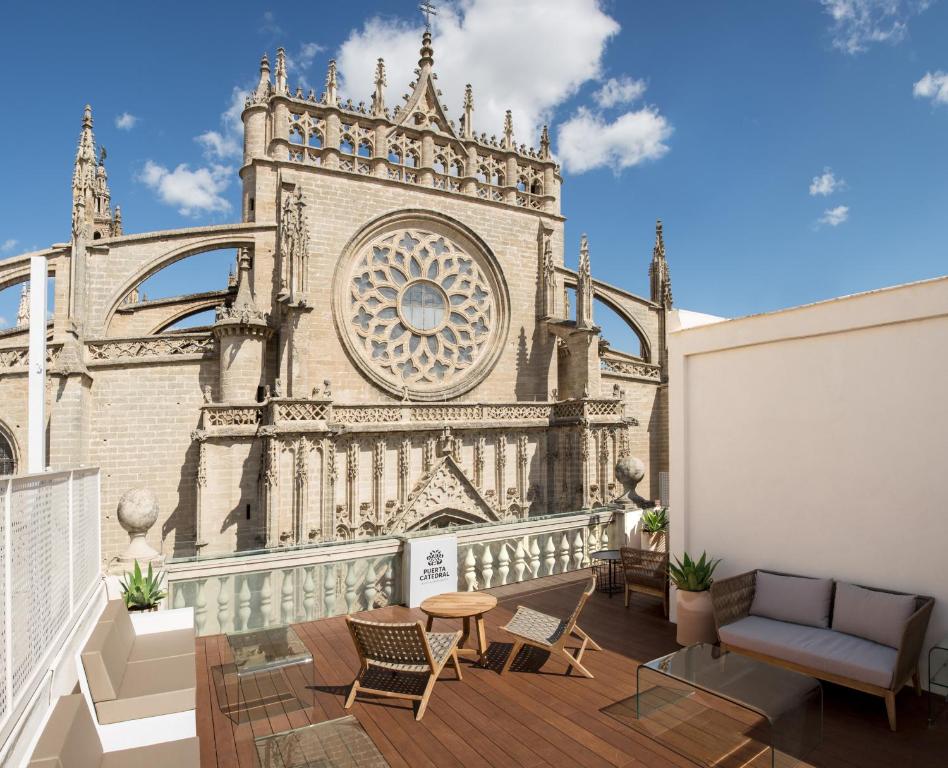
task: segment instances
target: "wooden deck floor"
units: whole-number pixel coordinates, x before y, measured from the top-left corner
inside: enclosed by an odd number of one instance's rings
[[[383,699],[357,701],[351,710],[393,768],[447,768],[451,766],[576,766],[685,767],[694,765],[627,722],[601,711],[634,695],[636,664],[675,650],[674,627],[662,618],[660,602],[636,595],[629,610],[623,609],[621,596],[593,595],[579,623],[604,647],[602,652],[588,652],[584,658],[596,679],[564,676],[565,666],[553,659],[536,670],[540,657],[523,658],[504,679],[497,674],[511,646],[501,629],[519,603],[564,616],[574,605],[582,585],[572,573],[493,590],[499,606],[488,615],[489,667],[482,670],[462,661],[463,681],[455,681],[449,668],[436,686],[423,721],[415,722],[409,703]],[[296,667],[268,676],[258,676],[245,696],[260,705],[234,713],[236,695],[223,672],[231,659],[223,635],[199,639],[197,718],[203,768],[255,768],[254,737],[344,716],[343,703],[358,663],[343,617],[295,625],[314,655],[315,672]],[[936,728],[927,728],[927,702],[906,689],[898,698],[900,731],[890,733],[881,700],[829,685],[824,687],[824,729],[822,745],[808,757],[809,765],[869,768],[914,768],[948,766],[948,715],[942,716]],[[407,620],[422,617],[419,611],[393,607],[370,612],[376,620]],[[718,762],[721,767],[746,765],[737,752]]]

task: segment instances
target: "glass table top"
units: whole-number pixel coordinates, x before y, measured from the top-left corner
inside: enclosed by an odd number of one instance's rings
[[[388,764],[355,717],[347,716],[341,718],[255,739],[255,745],[260,768],[388,768]]]
[[[698,644],[643,664],[640,668],[652,670],[754,710],[772,722],[820,689],[820,682],[815,678],[769,664],[735,653],[727,653],[712,645]]]
[[[291,626],[281,626],[264,629],[259,629],[227,634],[226,637],[233,655],[238,675],[246,675],[292,665],[312,662],[312,654]]]

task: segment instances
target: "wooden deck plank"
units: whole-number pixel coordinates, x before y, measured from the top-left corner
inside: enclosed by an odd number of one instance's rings
[[[343,616],[294,625],[314,657],[315,671],[289,667],[276,678],[249,681],[250,694],[271,697],[254,720],[236,724],[222,711],[224,692],[215,682],[215,669],[231,661],[224,637],[200,638],[197,645],[198,683],[198,727],[204,768],[254,768],[253,736],[333,719],[352,713],[393,768],[447,768],[469,766],[523,767],[568,766],[635,768],[689,768],[692,764],[641,729],[601,710],[635,695],[637,664],[675,650],[674,629],[663,617],[660,601],[636,594],[626,610],[620,593],[610,598],[598,593],[589,600],[579,623],[605,650],[587,652],[583,660],[596,679],[565,675],[565,663],[551,659],[540,667],[498,675],[511,641],[502,628],[520,604],[563,617],[570,612],[579,594],[584,574],[564,574],[492,589],[499,606],[487,615],[488,669],[462,662],[463,681],[456,681],[450,665],[435,686],[424,720],[416,723],[409,703],[361,696],[347,713],[342,707],[359,663]],[[833,686],[825,686],[824,741],[809,759],[815,765],[837,768],[941,765],[948,750],[948,723],[927,729],[925,702],[906,690],[898,698],[900,731],[889,732],[881,700]],[[716,730],[729,726],[723,712],[710,711],[683,722],[671,735],[710,757],[716,753]],[[380,622],[421,619],[420,611],[393,606],[362,614]],[[676,726],[675,716],[689,714],[680,704],[672,700],[660,715],[668,726]],[[457,622],[438,620],[435,630],[454,629]],[[745,745],[738,745],[737,752],[721,765],[735,765]],[[294,693],[293,699],[274,696],[282,686]]]

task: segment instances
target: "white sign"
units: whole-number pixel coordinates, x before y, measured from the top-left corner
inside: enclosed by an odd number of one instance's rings
[[[458,578],[457,565],[457,538],[454,534],[449,536],[422,537],[405,540],[403,570],[405,582],[403,594],[408,607],[416,607],[427,598],[438,594],[457,591]]]

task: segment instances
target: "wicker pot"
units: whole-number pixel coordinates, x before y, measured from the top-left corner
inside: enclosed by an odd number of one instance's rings
[[[677,615],[677,641],[679,645],[688,646],[700,643],[712,644],[718,641],[714,623],[710,591],[692,592],[678,589],[676,593]]]
[[[653,533],[642,531],[640,534],[640,548],[644,550],[659,552],[665,552],[667,547],[667,533],[664,531]]]

